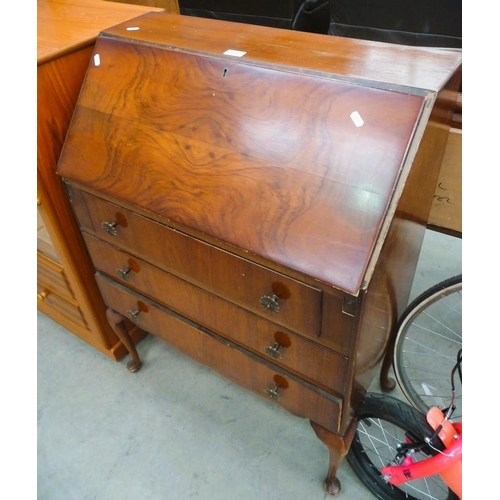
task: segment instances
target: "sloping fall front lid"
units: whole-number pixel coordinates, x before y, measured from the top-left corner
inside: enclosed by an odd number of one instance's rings
[[[458,59],[435,52],[447,65],[433,81],[412,56],[381,44],[164,14],[149,14],[109,30],[99,36],[59,162],[58,173],[80,185],[135,206],[346,291],[357,295],[386,219],[413,142],[418,140],[425,108],[437,89],[406,86],[404,71],[420,70],[420,84],[440,87]],[[312,41],[322,42],[321,52],[304,57]],[[379,58],[377,69],[372,61],[361,63],[368,49]],[[393,69],[394,57],[408,64],[400,74]],[[430,55],[416,50],[423,62]],[[236,52],[223,53],[223,47]]]

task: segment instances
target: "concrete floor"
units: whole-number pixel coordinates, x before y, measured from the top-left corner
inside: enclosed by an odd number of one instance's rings
[[[296,417],[277,406],[233,384],[209,369],[191,360],[150,335],[138,345],[144,368],[132,375],[124,368],[128,359],[115,363],[38,312],[38,358],[37,363],[38,435],[37,484],[39,500],[245,500],[310,500],[332,498],[322,489],[328,463],[327,449],[316,437],[307,420]],[[425,240],[412,291],[411,299],[436,282],[462,272],[462,243],[459,239],[428,231]],[[344,491],[338,498],[344,500],[370,500],[375,497],[359,482],[346,461],[338,473]]]

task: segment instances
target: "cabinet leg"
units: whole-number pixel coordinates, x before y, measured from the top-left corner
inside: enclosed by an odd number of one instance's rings
[[[386,392],[390,392],[395,388],[396,384],[395,380],[393,378],[389,377],[389,373],[392,366],[393,354],[395,340],[391,339],[388,344],[388,347],[383,360],[380,373],[380,380],[379,380],[382,391]]]
[[[310,423],[317,436],[328,448],[330,455],[328,473],[324,485],[326,492],[331,495],[338,495],[341,491],[341,484],[337,477],[337,471],[343,462],[351,444],[356,428],[356,422],[354,419],[344,437],[337,435],[319,425],[314,422],[310,421]]]
[[[142,364],[139,357],[136,347],[129,334],[124,324],[125,317],[110,308],[106,309],[106,316],[108,321],[118,337],[122,342],[132,358],[127,365],[127,369],[131,372],[135,372],[139,370]]]

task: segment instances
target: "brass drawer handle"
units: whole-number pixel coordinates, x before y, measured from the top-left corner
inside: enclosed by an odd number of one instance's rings
[[[275,388],[269,388],[265,389],[265,393],[272,399],[279,401],[281,398],[281,394],[278,392],[281,386],[277,385],[273,387]]]
[[[131,309],[126,311],[126,315],[132,322],[136,322],[140,313],[142,312],[147,313],[149,312],[149,308],[148,305],[143,302],[139,300],[137,302],[137,309]]]
[[[265,351],[268,355],[276,359],[282,359],[283,357],[283,352],[279,349],[283,346],[277,342],[276,342],[272,345],[266,346]]]
[[[278,297],[278,296],[274,294],[272,295],[265,295],[260,298],[260,302],[266,310],[269,310],[273,312],[279,312],[280,308]]]
[[[141,311],[137,309],[138,310],[128,310],[126,313],[127,316],[131,321],[136,322]]]
[[[289,335],[281,331],[277,331],[274,335],[274,344],[266,346],[265,351],[267,354],[275,359],[281,360],[286,352],[286,349],[292,347],[292,341],[289,336]]]
[[[41,302],[43,302],[47,297],[49,293],[47,290],[45,290],[37,294],[37,300]]]
[[[105,221],[101,223],[101,228],[107,233],[112,236],[117,236],[118,232],[117,226],[120,224],[116,221]]]
[[[282,398],[282,393],[289,385],[287,381],[283,376],[276,374],[273,378],[274,386],[266,388],[264,391],[268,397],[274,400],[278,401]],[[278,391],[282,390],[281,393]]]
[[[118,269],[116,270],[117,274],[121,279],[125,281],[129,281],[130,277],[130,275],[129,274],[132,269],[129,267],[128,267],[124,269]]]
[[[123,267],[116,270],[117,275],[123,280],[125,281],[129,281],[132,276],[131,271],[135,272],[133,273],[137,273],[140,271],[140,267],[139,263],[132,258],[129,258],[127,263],[128,264],[123,266]]]

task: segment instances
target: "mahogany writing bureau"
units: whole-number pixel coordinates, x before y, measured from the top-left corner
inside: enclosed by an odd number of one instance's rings
[[[130,371],[140,369],[140,356],[127,334],[133,327],[157,335],[189,356],[299,416],[307,418],[330,452],[330,465],[325,485],[332,495],[341,491],[336,473],[352,440],[353,416],[384,355],[392,325],[406,305],[457,96],[462,57],[457,52],[405,47],[206,19],[150,13],[100,33],[58,164],[94,266],[110,323],[131,353]]]

